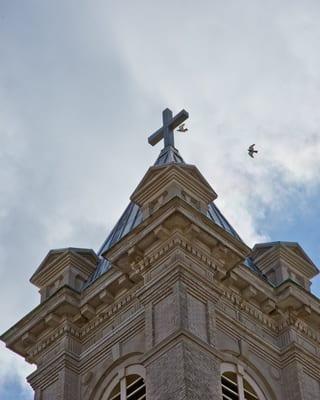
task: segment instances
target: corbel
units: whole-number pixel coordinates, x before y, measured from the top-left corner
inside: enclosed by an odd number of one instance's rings
[[[301,318],[306,318],[311,316],[312,311],[310,307],[306,305],[303,305],[302,307],[297,310],[297,316]]]
[[[239,283],[239,277],[234,273],[236,272],[230,271],[227,276],[223,279],[223,282],[227,284],[229,286],[237,286],[238,281]]]
[[[37,340],[35,336],[35,335],[30,332],[26,332],[21,338],[22,343],[24,347],[28,347],[33,345],[35,344]]]
[[[81,315],[82,315],[88,320],[92,319],[96,314],[95,309],[95,308],[88,304],[87,304],[83,306],[80,311]]]
[[[261,308],[264,313],[269,314],[276,309],[276,303],[271,299],[267,299],[261,304]]]
[[[130,272],[128,276],[130,281],[135,282],[133,283],[137,283],[143,279],[141,274],[139,270],[135,269],[134,270]]]
[[[80,326],[87,322],[87,318],[85,318],[85,316],[81,314],[81,312],[77,314],[72,318],[72,322],[78,325],[79,326],[80,324]]]
[[[46,325],[47,326],[51,328],[55,328],[56,327],[60,324],[62,318],[53,313],[49,313],[45,318],[44,321]]]
[[[163,241],[167,239],[170,235],[170,231],[161,224],[162,225],[160,225],[154,229],[154,233],[157,238]]]
[[[216,258],[224,264],[224,257],[226,256],[228,249],[219,242],[211,248],[211,253],[212,257]]]
[[[257,291],[252,285],[249,285],[243,289],[241,293],[244,298],[244,299],[249,300],[257,295],[258,292]]]
[[[119,277],[117,281],[118,287],[118,289],[122,289],[125,288],[130,289],[134,284],[129,278],[127,274],[123,274],[123,275]]]
[[[143,252],[138,246],[134,246],[130,248],[127,253],[128,254],[129,264],[134,264],[142,260],[143,258],[144,253]]]
[[[184,234],[191,240],[193,240],[199,237],[201,231],[199,227],[194,224],[190,224],[184,231]]]
[[[100,292],[98,297],[100,302],[106,304],[111,304],[114,300],[114,296],[106,289],[105,289],[101,292]]]

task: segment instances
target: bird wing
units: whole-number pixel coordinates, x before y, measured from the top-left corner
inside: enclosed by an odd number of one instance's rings
[[[251,152],[249,152],[249,156],[252,158],[254,158],[253,153]]]
[[[254,148],[255,144],[251,144],[253,145],[250,145],[248,150],[250,151],[254,150]]]

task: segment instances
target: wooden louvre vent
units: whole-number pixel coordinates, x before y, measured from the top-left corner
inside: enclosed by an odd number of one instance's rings
[[[108,400],[146,400],[146,391],[144,379],[138,375],[129,375],[122,379],[118,384],[113,390]]]
[[[223,400],[259,400],[259,399],[255,391],[249,383],[239,375],[233,372],[226,372],[221,376],[221,380]]]

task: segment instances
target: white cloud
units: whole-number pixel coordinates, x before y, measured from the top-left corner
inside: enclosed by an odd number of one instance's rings
[[[1,391],[1,387],[8,383],[9,380],[15,379],[23,391],[30,394],[31,399],[32,389],[26,380],[26,376],[27,376],[33,372],[35,368],[26,363],[22,358],[18,357],[12,353],[8,351],[6,351],[3,343],[0,343],[0,349],[1,353],[0,362],[0,372],[1,370],[0,379],[0,393]]]
[[[306,193],[316,190],[319,184],[320,152],[320,56],[317,50],[320,34],[320,4],[315,1],[196,2],[178,0],[157,2],[72,1],[48,3],[30,2],[26,5],[13,1],[3,3],[0,30],[1,63],[0,70],[0,276],[3,287],[0,294],[1,330],[6,329],[38,303],[38,295],[27,281],[49,249],[71,245],[97,248],[126,205],[128,197],[160,150],[147,147],[147,136],[161,124],[161,109],[168,106],[175,111],[185,107],[190,113],[188,136],[177,135],[177,146],[186,160],[196,164],[220,196],[217,202],[240,234],[249,244],[270,239],[259,224],[267,210],[283,210],[296,199],[298,187]],[[246,147],[256,142],[259,153],[255,160],[248,159]],[[11,371],[10,362],[3,361],[7,353],[4,349],[0,357],[4,370]]]

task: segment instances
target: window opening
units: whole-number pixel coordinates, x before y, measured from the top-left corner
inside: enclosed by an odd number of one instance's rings
[[[241,375],[234,372],[229,372],[229,371],[222,374],[221,379],[222,390],[223,400],[260,400],[258,396],[255,391],[246,379],[244,379]]]
[[[113,390],[110,395],[109,400],[146,400],[146,391],[144,379],[138,375],[130,375],[121,379],[120,381]]]

